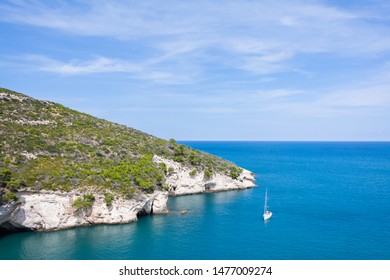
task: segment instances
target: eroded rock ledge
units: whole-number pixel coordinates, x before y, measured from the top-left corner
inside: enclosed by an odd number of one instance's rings
[[[214,174],[209,180],[204,180],[204,172],[200,172],[193,175],[189,174],[194,170],[177,162],[161,157],[155,155],[153,159],[156,163],[164,163],[167,167],[173,169],[173,171],[167,174],[165,184],[171,188],[169,190],[171,195],[182,195],[213,192],[244,189],[255,187],[254,173],[244,169],[237,179],[233,179],[226,175],[222,174]]]
[[[38,193],[28,192],[24,192],[18,193],[19,198],[18,202],[0,206],[0,224],[6,223],[7,228],[13,227],[15,229],[25,229],[37,231],[44,231],[59,230],[73,227],[97,224],[117,224],[133,222],[137,220],[137,215],[141,212],[148,214],[153,213],[163,213],[167,212],[166,203],[168,196],[168,192],[155,192],[150,195],[144,195],[131,200],[119,199],[115,199],[109,208],[104,201],[104,195],[94,194],[95,200],[92,207],[87,209],[82,208],[77,210],[72,206],[73,202],[83,194],[77,192],[65,193],[43,191]]]
[[[209,180],[204,180],[204,176],[203,172],[190,176],[191,169],[176,162],[155,155],[153,159],[156,163],[164,162],[169,169],[170,166],[172,171],[166,176],[165,185],[169,186],[169,191],[157,191],[151,194],[145,195],[141,195],[132,200],[119,199],[115,199],[111,206],[107,206],[104,200],[104,196],[99,194],[94,194],[95,200],[91,208],[76,210],[72,205],[75,200],[84,194],[76,191],[68,193],[64,193],[51,191],[29,192],[27,191],[18,193],[19,201],[0,206],[0,228],[8,230],[20,230],[49,231],[58,230],[80,226],[99,224],[119,224],[128,223],[138,220],[137,215],[142,214],[155,214],[168,212],[167,205],[168,195],[182,195],[233,190],[244,189],[254,187],[254,174],[245,169],[237,179],[233,179],[228,176],[221,174],[214,174]]]

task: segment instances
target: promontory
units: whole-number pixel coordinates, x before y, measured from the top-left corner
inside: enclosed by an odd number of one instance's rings
[[[39,100],[0,87],[0,232],[25,230],[42,231],[57,230],[84,225],[101,224],[128,223],[137,220],[138,215],[163,213],[167,212],[167,200],[170,195],[181,195],[251,188],[255,186],[253,173],[221,158],[199,151],[178,143],[174,139],[164,140],[131,128],[81,113],[52,102]]]

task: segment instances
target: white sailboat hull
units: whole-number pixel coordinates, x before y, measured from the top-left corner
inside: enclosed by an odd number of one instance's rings
[[[272,212],[268,210],[267,209],[267,188],[265,194],[264,210],[263,218],[264,220],[265,221],[271,218],[272,216]]]
[[[265,220],[267,220],[271,218],[272,216],[272,212],[270,211],[266,211],[265,213],[264,211],[263,218]]]

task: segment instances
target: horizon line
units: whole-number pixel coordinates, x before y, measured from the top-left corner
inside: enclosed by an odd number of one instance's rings
[[[360,142],[360,143],[367,142],[367,143],[372,142],[390,142],[390,140],[176,140],[176,142],[357,142],[355,143]]]

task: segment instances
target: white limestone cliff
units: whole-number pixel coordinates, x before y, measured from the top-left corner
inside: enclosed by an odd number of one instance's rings
[[[137,214],[143,210],[147,213],[163,213],[167,211],[166,202],[168,196],[168,192],[156,192],[150,195],[143,195],[131,200],[119,199],[115,199],[111,206],[107,206],[102,195],[94,194],[95,200],[91,208],[76,210],[72,205],[77,198],[83,195],[75,192],[70,193],[48,192],[31,193],[31,192],[18,193],[19,203],[7,204],[0,207],[0,224],[6,222],[10,224],[15,228],[28,229],[36,231],[44,231],[57,230],[80,226],[98,224],[117,224],[133,222],[137,220]]]
[[[199,172],[191,177],[190,172],[194,170],[177,162],[155,155],[153,159],[155,163],[163,163],[169,168],[174,170],[168,174],[167,173],[165,184],[170,188],[169,190],[171,195],[183,195],[200,193],[215,192],[231,190],[247,189],[248,188],[255,187],[254,181],[255,181],[253,173],[244,169],[238,178],[234,179],[224,174],[214,174],[209,180],[204,180],[204,172]]]
[[[165,185],[169,186],[169,191],[157,191],[151,194],[138,195],[135,199],[125,200],[127,199],[117,198],[112,202],[112,206],[107,206],[104,200],[104,195],[93,193],[95,200],[91,208],[77,210],[71,205],[78,197],[82,197],[83,193],[78,192],[62,193],[57,191],[23,192],[18,193],[19,201],[0,206],[0,226],[5,224],[9,227],[20,229],[28,229],[36,231],[46,231],[59,230],[73,227],[97,224],[118,224],[129,223],[137,220],[137,214],[156,214],[168,212],[167,206],[168,194],[173,195],[182,195],[244,189],[254,187],[254,174],[247,170],[244,170],[237,179],[233,179],[226,175],[222,174],[215,174],[208,180],[204,180],[204,173],[200,172],[192,176],[190,175],[191,169],[176,162],[155,155],[153,159],[156,163],[163,163],[173,171],[166,175]]]
[[[20,204],[19,202],[13,202],[0,206],[0,225],[8,221],[10,218],[12,214],[15,210]]]

